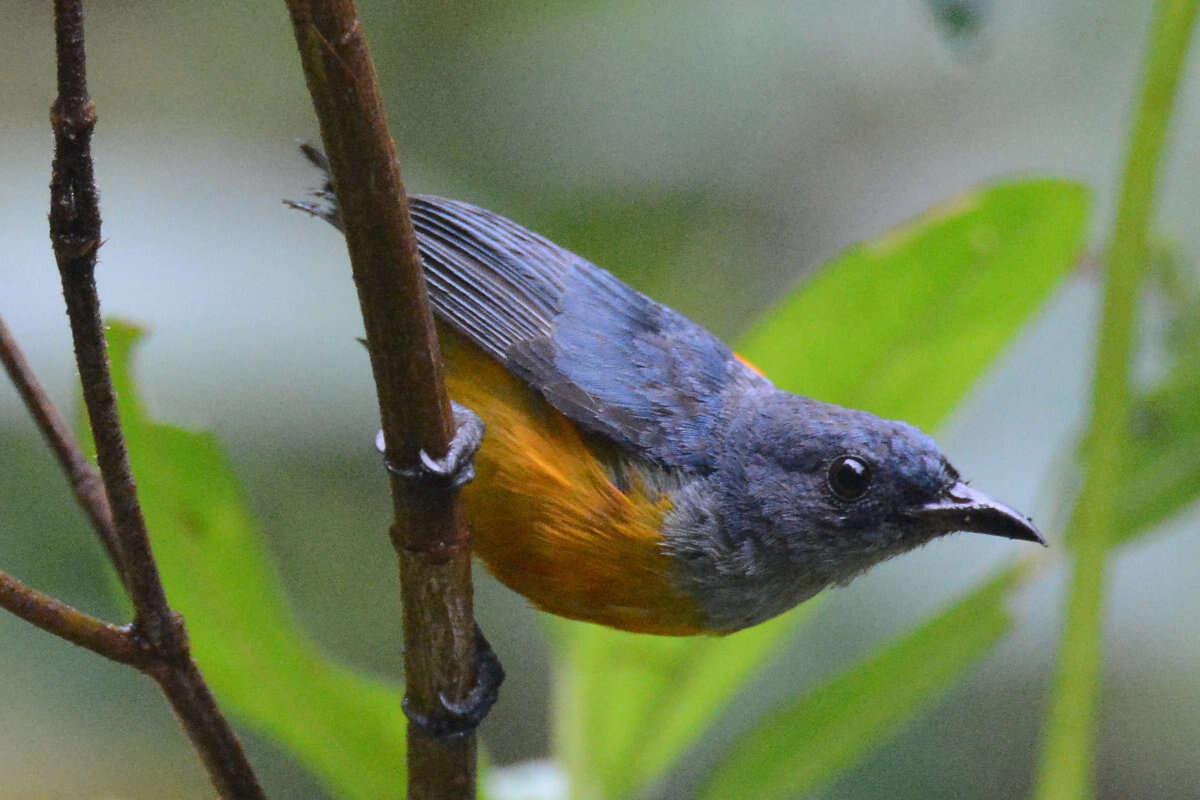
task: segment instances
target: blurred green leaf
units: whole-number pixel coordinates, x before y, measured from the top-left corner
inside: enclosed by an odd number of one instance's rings
[[[627,633],[597,626],[555,621],[565,641],[556,666],[556,706],[558,746],[579,797],[625,798],[662,777],[677,757],[695,742],[736,692],[813,612],[818,603],[813,600],[788,614],[724,638],[671,638]]]
[[[1170,309],[1171,321],[1167,329],[1166,342],[1171,361],[1168,372],[1158,384],[1135,400],[1127,445],[1122,452],[1120,493],[1117,498],[1117,521],[1113,544],[1123,544],[1135,540],[1200,498],[1200,380],[1200,289],[1194,267],[1181,263],[1176,253],[1158,252],[1155,259],[1161,292]]]
[[[1200,358],[1178,366],[1168,381],[1135,405],[1131,435],[1122,455],[1122,481],[1117,499],[1117,516],[1113,544],[1124,544],[1138,538],[1200,498],[1200,401]]]
[[[963,600],[828,683],[809,692],[785,708],[768,715],[732,747],[718,765],[700,797],[710,800],[743,797],[765,800],[802,796],[822,786],[892,734],[909,718],[958,680],[1005,635],[1012,625],[1005,604],[1018,576],[1018,569],[1010,568]]]
[[[400,796],[406,771],[404,742],[405,726],[398,688],[362,677],[328,660],[303,633],[288,609],[285,594],[264,550],[262,538],[245,505],[236,480],[215,437],[152,422],[147,416],[131,374],[132,351],[141,333],[135,327],[111,323],[108,334],[114,381],[120,403],[120,411],[154,552],[172,606],[185,617],[194,656],[223,707],[291,752],[338,796],[369,799]]]
[[[1088,205],[1087,193],[1080,185],[1060,180],[1034,180],[967,192],[876,241],[851,248],[807,281],[799,291],[766,316],[742,343],[741,352],[782,388],[834,403],[862,408],[884,417],[903,419],[919,427],[934,427],[960,400],[972,383],[1072,268],[1082,248]]]
[[[875,242],[850,250],[805,284],[750,335],[742,352],[782,387],[931,427],[941,420],[1072,267],[1081,248],[1088,197],[1080,186],[1062,181],[1040,180],[971,192]],[[817,607],[815,599],[788,615],[727,638],[675,640],[632,635],[579,624],[559,623],[562,657],[556,673],[558,748],[576,789],[582,797],[625,798],[661,778],[746,682]]]

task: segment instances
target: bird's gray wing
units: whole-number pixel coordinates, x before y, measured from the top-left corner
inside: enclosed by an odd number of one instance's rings
[[[700,326],[639,293],[596,266],[504,218],[468,204],[427,196],[411,197],[411,213],[436,314],[538,392],[557,409],[586,431],[606,437],[621,448],[668,466],[705,472],[710,465],[710,443],[733,408],[729,394],[738,387],[761,386],[767,382],[742,364],[725,345]]]

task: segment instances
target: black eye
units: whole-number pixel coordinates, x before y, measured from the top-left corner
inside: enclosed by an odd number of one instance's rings
[[[833,492],[842,500],[851,501],[861,498],[867,491],[870,485],[872,476],[870,467],[867,462],[857,456],[840,456],[831,463],[828,475],[828,483]]]

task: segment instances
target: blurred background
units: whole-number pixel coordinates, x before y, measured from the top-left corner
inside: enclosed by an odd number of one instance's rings
[[[1117,0],[969,2],[965,15],[940,2],[405,3],[361,2],[362,19],[374,52],[410,190],[469,200],[522,222],[734,341],[756,316],[825,259],[969,187],[1011,175],[1046,174],[1078,179],[1094,190],[1094,249],[1108,224],[1152,4]],[[281,206],[318,181],[294,146],[318,136],[283,3],[109,2],[89,4],[89,79],[100,117],[94,144],[106,239],[97,276],[106,310],[150,329],[137,369],[153,412],[170,423],[216,431],[234,462],[298,615],[327,652],[373,675],[399,676],[398,601],[385,480],[371,445],[377,414],[344,247],[331,229]],[[0,614],[0,797],[210,797],[211,789],[186,741],[150,682]],[[1199,519],[1192,512],[1112,562],[1099,781],[1101,798],[1194,798],[1200,783]],[[1056,549],[1043,576],[1019,597],[1017,632],[966,682],[823,794],[830,798],[1014,797],[1030,788],[1063,588]],[[1060,535],[1072,479],[1071,439],[1084,416],[1095,309],[1094,276],[1085,271],[1061,291],[937,436],[954,462],[987,491],[1033,514],[1052,541]],[[0,0],[0,176],[0,310],[62,408],[74,408],[73,359],[46,227],[54,72],[50,5],[32,0]],[[887,565],[834,594],[778,666],[749,694],[747,714],[837,671],[1017,554],[1011,543],[957,535]],[[0,381],[0,568],[91,612],[121,620],[100,551],[10,386]],[[479,570],[478,614],[511,676],[482,740],[503,765],[547,754],[548,652],[537,615]],[[1200,251],[1200,80],[1192,58],[1166,159],[1158,231],[1190,258]],[[320,797],[320,788],[268,741],[248,735],[248,746],[273,797]],[[690,776],[678,775],[663,794],[685,796]],[[708,742],[694,756],[698,770],[717,745]]]

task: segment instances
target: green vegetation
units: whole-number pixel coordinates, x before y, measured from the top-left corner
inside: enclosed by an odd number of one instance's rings
[[[1104,303],[1095,358],[1091,411],[1078,456],[1082,487],[1066,532],[1051,530],[1052,550],[1021,549],[1025,562],[1003,568],[920,622],[733,732],[720,727],[798,632],[822,611],[821,597],[761,626],[724,638],[669,639],[634,635],[555,619],[547,622],[553,659],[551,746],[578,799],[613,800],[651,796],[686,765],[704,799],[799,797],[821,791],[933,707],[1014,629],[1012,594],[1041,574],[1028,561],[1067,563],[1071,579],[1035,775],[1038,800],[1083,800],[1092,796],[1100,700],[1107,570],[1115,550],[1153,531],[1200,498],[1200,286],[1189,267],[1149,252],[1164,146],[1197,10],[1196,0],[1159,0],[1151,33],[1117,214],[1104,238]],[[1090,197],[1077,182],[1043,177],[1005,181],[968,190],[888,234],[849,249],[812,274],[752,325],[737,349],[783,388],[936,430],[1087,257]],[[406,772],[401,687],[350,668],[316,646],[291,608],[237,474],[214,435],[185,431],[150,419],[133,376],[138,330],[114,323],[109,340],[122,417],[155,551],[172,603],[186,618],[195,657],[221,702],[242,727],[286,752],[334,798],[397,797]],[[400,120],[395,133],[406,158],[404,125],[428,127],[445,163],[434,168],[483,175],[484,194],[506,184],[549,225],[546,234],[625,274],[668,253],[667,261],[687,263],[735,227],[749,241],[768,227],[765,201],[741,214],[707,193],[707,175],[670,185],[648,181],[624,194],[589,188],[572,208],[562,187],[541,188],[563,160],[513,167],[506,138],[485,125],[459,139],[448,134],[466,112],[499,115],[481,99],[520,90],[487,83],[487,62],[447,76],[429,115]],[[423,80],[472,53],[493,34],[475,9],[429,44],[419,23],[453,10],[388,8],[372,37],[406,37],[382,58],[433,62]],[[257,63],[265,55],[238,43],[260,40],[256,26],[241,25],[226,42],[234,62],[194,52],[137,66],[151,87],[174,84],[189,64]],[[1142,300],[1149,294],[1168,319],[1162,368],[1143,384],[1130,377]],[[660,300],[673,290],[686,306],[735,286],[742,277],[725,271],[680,289],[679,273],[663,272],[633,281]],[[263,77],[242,69],[248,83],[224,91],[241,115],[265,98],[279,118],[295,107]],[[492,58],[526,59],[525,44],[571,42],[555,35],[561,9],[538,18],[539,29]],[[699,770],[690,757],[715,730],[731,734],[731,742]],[[567,58],[532,47],[530,74]],[[398,592],[382,598],[355,597],[355,602],[399,609]],[[737,91],[705,84],[699,106]],[[431,90],[421,84],[396,90],[410,104]],[[87,581],[56,562],[52,582]],[[69,525],[53,507],[38,521],[52,528]],[[286,521],[328,502],[301,499]],[[158,14],[155,32],[173,31],[178,20]],[[292,52],[276,43],[264,58],[285,61]],[[348,515],[363,510],[358,495],[344,502]],[[297,538],[330,535],[326,530],[295,530]],[[488,138],[487,158],[470,137]],[[725,317],[714,325],[732,330],[738,322]],[[39,547],[57,547],[54,531]]]

